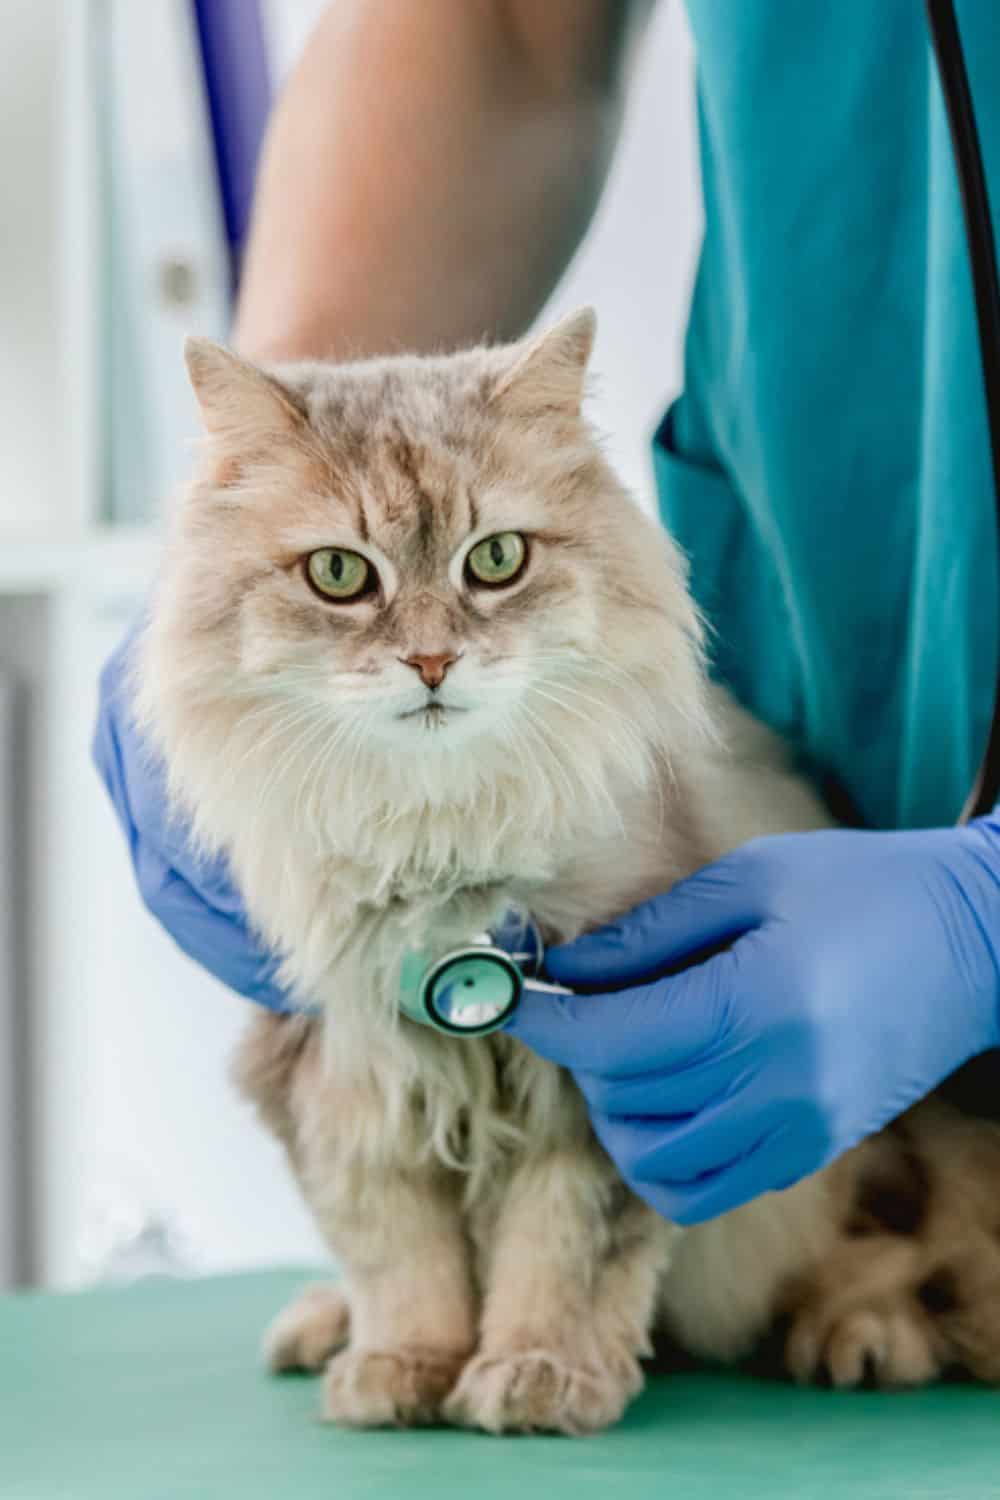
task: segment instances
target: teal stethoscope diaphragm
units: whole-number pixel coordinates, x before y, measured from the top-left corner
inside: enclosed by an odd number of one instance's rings
[[[525,987],[555,994],[570,993],[567,989],[537,979],[544,952],[537,926],[531,918],[511,912],[494,934],[484,934],[430,962],[423,954],[406,954],[400,976],[400,1011],[410,1019],[449,1035],[468,1037],[484,1036],[502,1027],[517,1008]]]

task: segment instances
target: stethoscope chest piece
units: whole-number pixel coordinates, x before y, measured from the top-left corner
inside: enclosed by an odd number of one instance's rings
[[[531,918],[512,913],[494,937],[487,933],[429,963],[420,954],[407,954],[403,962],[400,986],[400,1008],[407,1017],[447,1034],[471,1037],[486,1035],[501,1028],[516,1009],[522,994],[526,975],[533,975],[540,965],[543,948],[538,930]]]
[[[427,971],[420,988],[420,999],[426,1021],[441,1031],[471,1036],[488,1034],[502,1026],[516,1008],[521,996],[523,981],[516,964],[504,953],[489,944],[461,949],[442,958]]]

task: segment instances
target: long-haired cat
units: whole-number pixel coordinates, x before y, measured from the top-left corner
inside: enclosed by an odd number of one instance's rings
[[[168,765],[170,794],[206,850],[225,850],[256,927],[283,959],[282,976],[303,1010],[253,1019],[235,1066],[240,1083],[284,1144],[303,1191],[344,1273],[343,1287],[314,1288],[278,1318],[267,1345],[273,1366],[325,1366],[325,1413],[352,1425],[448,1421],[493,1429],[593,1430],[616,1419],[641,1385],[640,1361],[659,1325],[700,1355],[740,1357],[782,1312],[792,1318],[787,1357],[800,1378],[827,1370],[838,1383],[920,1381],[959,1359],[990,1378],[1000,1375],[1000,1213],[988,1224],[1000,1163],[998,1137],[931,1104],[823,1174],[682,1235],[629,1192],[596,1141],[571,1078],[506,1036],[452,1040],[399,1016],[399,963],[406,950],[438,951],[489,927],[513,904],[532,912],[548,941],[564,940],[617,915],[754,833],[825,824],[827,815],[769,737],[706,684],[699,623],[675,547],[621,489],[580,411],[594,318],[583,312],[532,342],[447,355],[258,369],[211,343],[192,341],[187,360],[209,434],[200,468],[183,499],[136,669],[139,720]]]

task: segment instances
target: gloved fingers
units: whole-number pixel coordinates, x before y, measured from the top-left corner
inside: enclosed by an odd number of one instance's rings
[[[138,864],[140,844],[155,850],[169,868],[182,877],[210,905],[224,915],[242,916],[243,904],[223,856],[209,856],[195,849],[183,821],[169,806],[166,771],[162,761],[131,722],[131,701],[129,689],[130,657],[138,635],[138,625],[125,636],[102,670],[100,681],[101,708],[92,745],[92,755],[127,838],[134,865]]]
[[[629,1186],[665,1219],[686,1227],[712,1219],[740,1207],[767,1192],[786,1189],[823,1163],[814,1164],[787,1141],[785,1132],[779,1128],[755,1145],[743,1156],[689,1184],[649,1182],[626,1176]]]
[[[504,1028],[541,1055],[571,1070],[598,1073],[611,1077],[631,1077],[638,1071],[680,1068],[721,1042],[727,1030],[728,1002],[738,968],[737,950],[729,950],[676,977],[602,995],[554,995],[526,986],[519,1006]]]
[[[650,978],[702,950],[722,945],[759,924],[765,916],[759,882],[754,879],[753,845],[729,854],[663,893],[625,913],[620,919],[568,944],[548,949],[544,967],[554,981],[572,986],[615,986]]]
[[[277,983],[275,976],[279,960],[258,943],[242,916],[223,915],[156,852],[140,839],[135,850],[136,877],[145,906],[186,954],[242,996],[278,1012],[296,1008],[295,1003]]]
[[[712,1219],[738,1208],[768,1192],[786,1190],[823,1164],[802,1155],[791,1154],[783,1132],[777,1131],[744,1157],[705,1182],[678,1191],[675,1211],[678,1224],[690,1225]]]
[[[126,635],[103,668],[100,681],[100,711],[93,741],[93,757],[127,839],[137,882],[145,905],[182,949],[214,975],[246,997],[276,1010],[289,1009],[292,1002],[274,980],[278,962],[257,940],[248,927],[242,902],[223,858],[205,858],[192,847],[185,828],[169,814],[165,769],[131,722],[130,657],[138,632],[137,626]]]
[[[91,746],[93,760],[125,832],[131,838],[134,828],[118,722],[122,710],[121,697],[122,692],[121,677],[132,637],[126,637],[105,664],[101,672],[99,681],[100,709]]]
[[[707,1055],[696,1056],[686,1064],[667,1071],[660,1067],[646,1069],[644,1059],[640,1060],[641,1072],[617,1076],[608,1073],[579,1069],[573,1073],[591,1111],[611,1117],[651,1118],[684,1120],[729,1094],[745,1065],[739,1055],[727,1050],[717,1051]]]
[[[704,1183],[712,1176],[731,1167],[752,1152],[760,1142],[781,1137],[786,1145],[789,1169],[797,1172],[803,1162],[821,1162],[830,1143],[818,1111],[807,1103],[769,1099],[762,1109],[740,1089],[727,1098],[691,1115],[661,1119],[647,1117],[610,1119],[601,1126],[615,1146],[615,1159],[624,1162],[630,1178],[683,1190]]]
[[[166,768],[160,756],[142,739],[137,730],[132,730],[121,742],[132,818],[140,840],[154,844],[174,869],[218,909],[227,913],[242,911],[242,902],[229,874],[228,864],[223,856],[206,854],[195,846],[189,827],[178,809],[170,805]]]

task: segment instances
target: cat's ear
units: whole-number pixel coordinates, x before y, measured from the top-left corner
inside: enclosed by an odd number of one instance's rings
[[[492,394],[509,409],[516,409],[530,415],[547,411],[574,416],[579,414],[585,392],[586,372],[596,333],[596,314],[592,308],[586,307],[563,319],[553,327],[532,340],[516,354],[513,364],[502,375]]]
[[[209,339],[189,336],[185,342],[184,351],[189,377],[200,407],[205,427],[211,435],[236,439],[249,436],[292,434],[302,430],[306,423],[306,411],[296,394],[284,386],[279,380]]]

